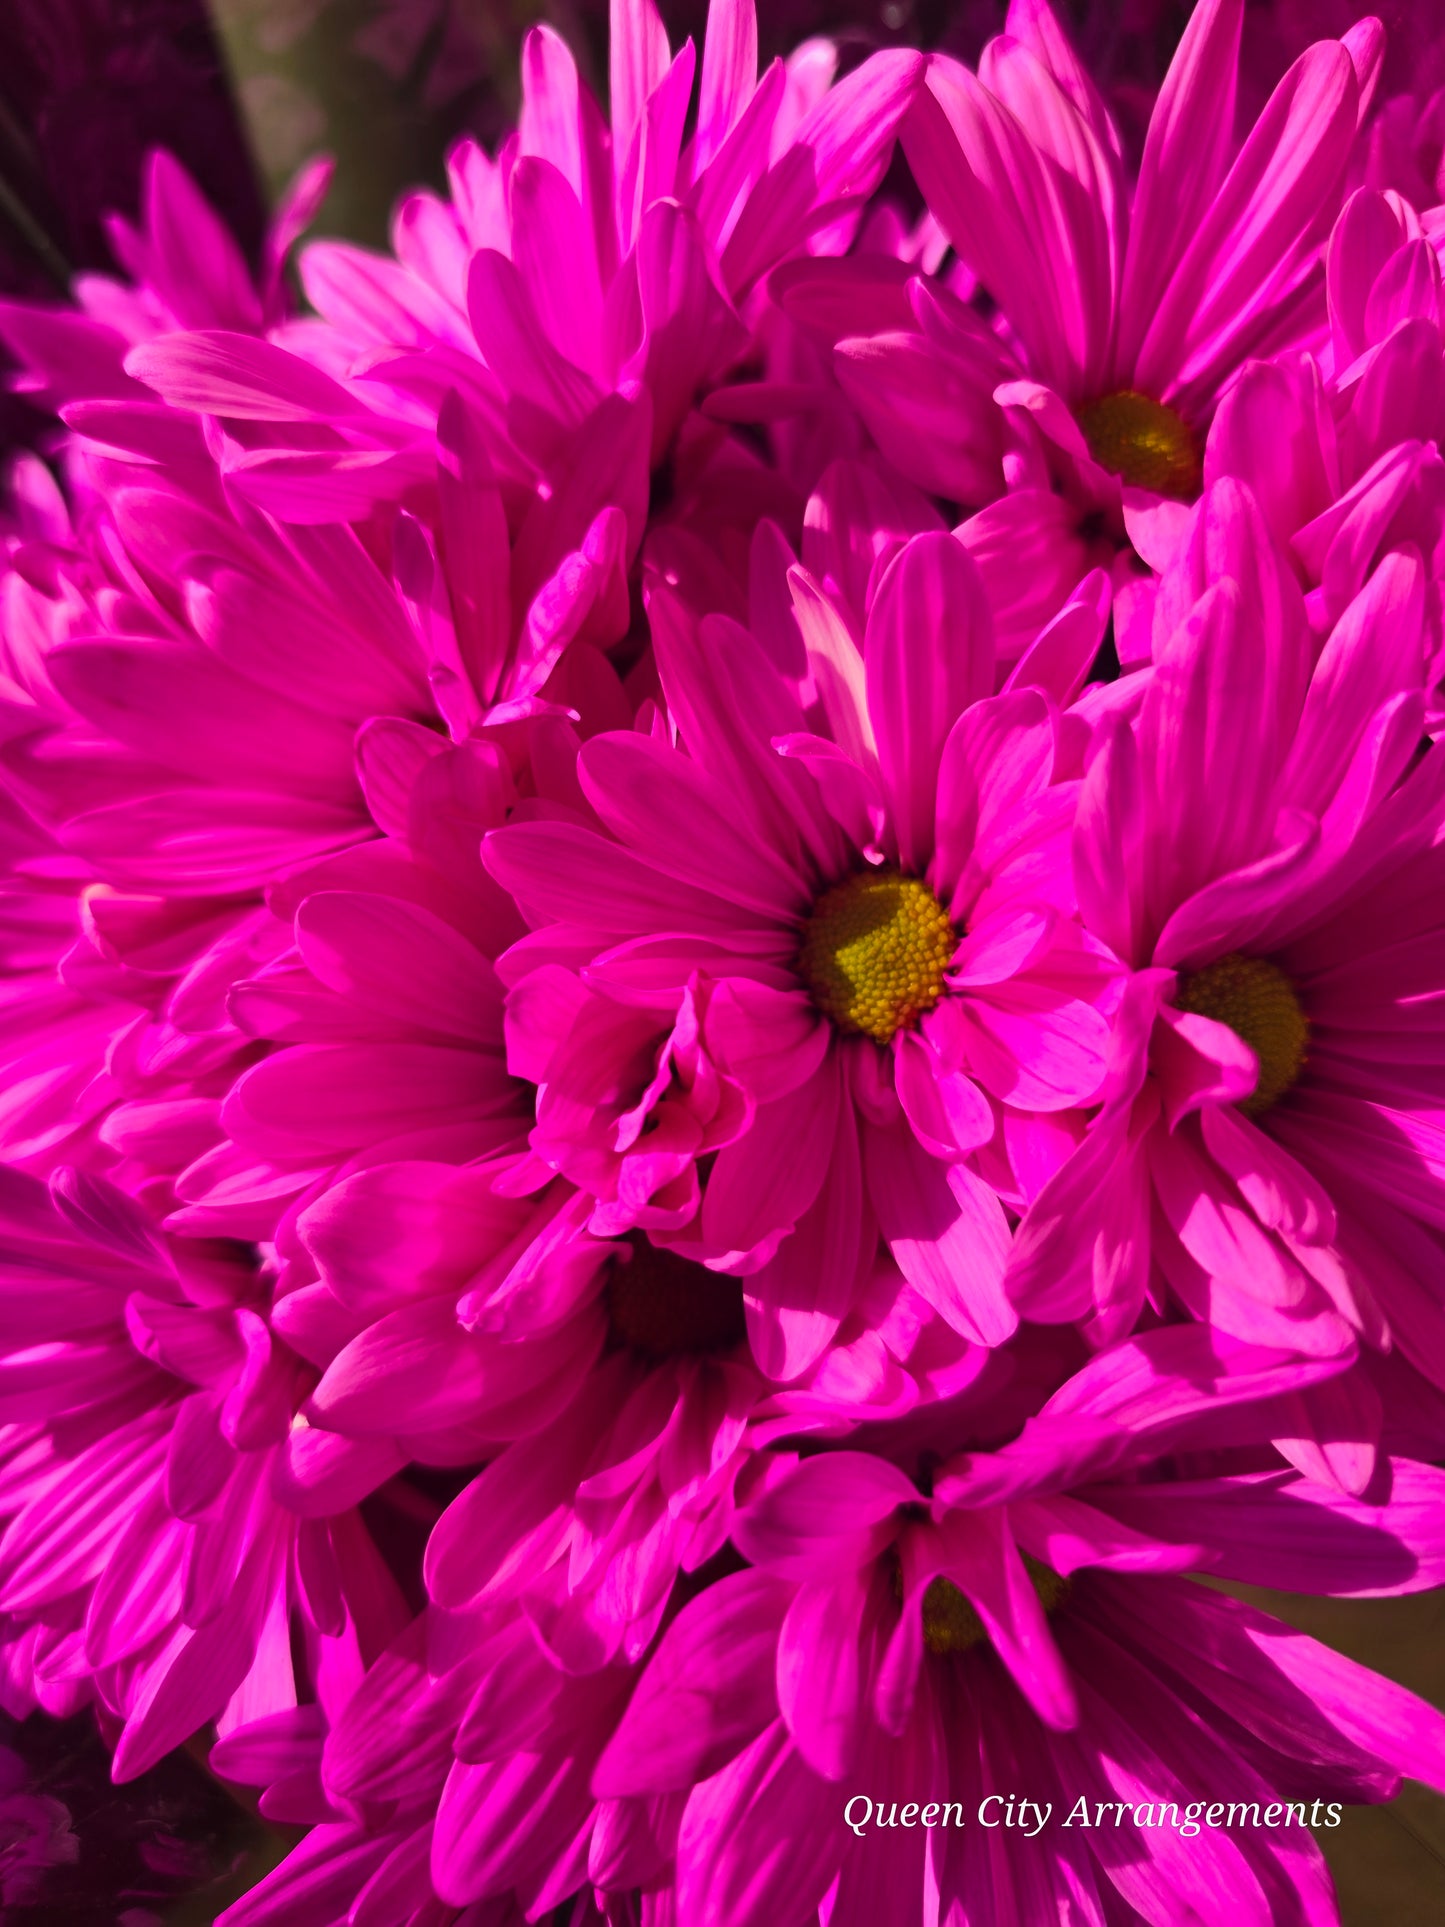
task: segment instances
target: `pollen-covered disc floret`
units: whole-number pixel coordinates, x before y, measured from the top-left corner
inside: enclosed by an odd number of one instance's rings
[[[924,1595],[922,1607],[924,1642],[928,1651],[937,1656],[948,1656],[964,1652],[988,1639],[987,1630],[976,1610],[961,1590],[948,1579],[938,1576],[931,1582]],[[1053,1612],[1069,1593],[1069,1581],[1024,1552],[1021,1557],[1046,1612]]]
[[[612,1337],[649,1359],[726,1350],[745,1339],[746,1329],[740,1281],[653,1245],[643,1235],[629,1234],[630,1255],[620,1255],[610,1262],[605,1295]]]
[[[1227,1025],[1254,1051],[1260,1065],[1256,1090],[1239,1107],[1251,1117],[1265,1112],[1297,1082],[1306,1061],[1309,1024],[1293,985],[1283,971],[1270,961],[1232,952],[1199,972],[1182,975],[1175,998],[1176,1008],[1205,1016]]]
[[[844,1032],[865,1034],[884,1044],[937,1004],[943,992],[945,972],[958,940],[947,914],[925,882],[892,870],[858,873],[824,891],[810,914],[797,964],[817,1007]]]
[[[1095,462],[1127,483],[1173,497],[1190,497],[1198,492],[1202,473],[1195,438],[1187,422],[1173,409],[1137,391],[1126,389],[1100,399],[1079,410],[1078,421]]]

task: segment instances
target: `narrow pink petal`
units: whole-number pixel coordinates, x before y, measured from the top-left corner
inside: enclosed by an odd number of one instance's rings
[[[380,1488],[404,1466],[405,1457],[392,1439],[354,1439],[306,1425],[290,1431],[282,1454],[274,1464],[271,1491],[278,1503],[303,1518],[326,1518],[350,1508]]]
[[[370,411],[335,380],[300,358],[257,337],[205,329],[162,337],[133,349],[126,359],[127,372],[155,389],[174,407],[247,420],[325,422],[338,418],[366,417]]]
[[[579,759],[579,775],[590,802],[613,834],[643,852],[659,870],[694,888],[710,886],[725,897],[770,919],[791,920],[806,905],[806,886],[767,847],[739,832],[724,790],[690,760],[636,732],[616,732],[592,738]]]
[[[1182,1530],[1213,1551],[1208,1568],[1227,1578],[1300,1592],[1357,1597],[1389,1596],[1438,1586],[1445,1571],[1445,1538],[1438,1527],[1443,1477],[1436,1468],[1392,1460],[1388,1500],[1373,1505],[1338,1489],[1291,1473],[1181,1483],[1172,1489],[1171,1504],[1160,1504],[1159,1489],[1143,1485],[1092,1488],[1090,1501],[1137,1530],[1168,1541]]]
[[[1005,1275],[1005,1290],[1022,1315],[1048,1323],[1086,1318],[1094,1308],[1128,1330],[1142,1305],[1147,1282],[1150,1247],[1148,1179],[1146,1162],[1128,1143],[1127,1113],[1098,1118],[1079,1147],[1046,1182],[1025,1213],[1012,1246]]]
[[[666,77],[670,59],[667,32],[652,0],[612,0],[610,15],[610,97],[614,147],[618,176],[622,175],[635,134],[650,95]]]
[[[1314,1175],[1235,1107],[1206,1107],[1200,1117],[1205,1146],[1231,1177],[1264,1224],[1306,1244],[1326,1244],[1333,1240],[1336,1230],[1336,1214],[1327,1192]]]
[[[1192,12],[1154,108],[1140,166],[1122,287],[1116,367],[1122,377],[1132,370],[1141,345],[1170,279],[1225,175],[1233,137],[1239,45],[1244,12],[1243,0],[1202,0]]]
[[[866,318],[855,314],[835,351],[835,370],[840,385],[858,410],[885,456],[918,487],[953,501],[985,504],[997,492],[1002,472],[1001,421],[992,399],[1006,368],[996,347],[983,342],[956,352],[945,350],[912,328],[854,334]]]
[[[679,1836],[676,1884],[677,1927],[709,1927],[713,1921],[804,1921],[814,1913],[836,1872],[841,1845],[837,1834],[838,1789],[811,1772],[801,1759],[780,1718],[730,1764],[694,1789],[684,1813]]]
[[[915,94],[924,70],[922,57],[909,49],[879,51],[825,93],[799,123],[792,146],[774,165],[750,197],[722,255],[723,280],[736,301],[788,251],[794,251],[800,231],[836,220],[850,208],[860,206],[878,185],[891,154],[896,131]]]
[[[1145,391],[1168,397],[1184,382],[1206,383],[1231,362],[1264,302],[1283,292],[1297,246],[1340,187],[1344,164],[1356,132],[1358,92],[1352,63],[1343,47],[1325,42],[1306,51],[1280,83],[1199,225],[1180,223],[1177,206],[1167,216],[1189,240],[1187,251],[1168,281],[1139,350],[1133,377]]]
[[[372,1836],[348,1824],[317,1825],[285,1859],[229,1908],[229,1927],[334,1927],[346,1919],[353,1899],[394,1846],[392,1835]]]
[[[326,801],[347,796],[352,732],[348,724],[288,701],[233,672],[207,650],[145,637],[68,643],[49,655],[50,674],[67,701],[100,729],[147,758],[210,783],[274,789]]]
[[[343,242],[316,241],[300,257],[300,275],[309,303],[351,341],[423,350],[439,341],[468,346],[463,319],[427,280],[408,272],[400,263]]]
[[[847,1108],[839,1106],[832,1158],[817,1198],[769,1262],[746,1281],[744,1294],[750,1346],[760,1369],[771,1379],[793,1380],[815,1362],[830,1343],[863,1286],[871,1263],[876,1233],[863,1194],[856,1119]]]
[[[635,257],[638,292],[644,332],[641,350],[627,363],[627,374],[644,378],[652,395],[654,414],[652,451],[654,460],[661,460],[700,389],[714,382],[748,353],[748,335],[717,283],[706,239],[696,215],[665,200],[646,209],[640,222]],[[738,389],[722,391],[737,396]]]
[[[1008,1225],[995,1194],[961,1164],[947,1167],[922,1148],[907,1127],[869,1128],[865,1138],[865,1165],[869,1190],[882,1232],[905,1277],[953,1329],[972,1342],[987,1345],[1001,1344],[1017,1326],[1017,1313],[1003,1292],[1002,1279],[1008,1248]]]
[[[1040,1719],[1054,1730],[1067,1730],[1079,1724],[1079,1706],[1067,1668],[1054,1641],[1042,1603],[1022,1561],[1002,1508],[947,1514],[939,1524],[939,1558],[948,1560],[945,1570],[975,1606],[1001,1659]]]
[[[1107,277],[1107,239],[1100,210],[1052,158],[1035,147],[1017,118],[960,64],[935,55],[903,129],[904,149],[930,207],[969,266],[1010,316],[1042,381],[1073,399],[1096,384],[1113,317]],[[1082,279],[1074,274],[1076,259],[1086,264]]]
[[[1005,32],[1030,50],[1077,109],[1100,146],[1117,153],[1120,141],[1103,99],[1048,0],[1009,0]]]
[[[841,1102],[839,1054],[834,1048],[813,1076],[785,1097],[760,1105],[748,1133],[719,1152],[703,1194],[701,1231],[710,1254],[725,1262],[759,1251],[771,1258],[783,1236],[792,1231],[819,1193],[828,1169]]]
[[[1280,800],[1316,816],[1323,815],[1343,778],[1365,722],[1391,697],[1421,688],[1424,676],[1424,574],[1415,551],[1395,550],[1383,558],[1335,626],[1317,662],[1290,758],[1281,781]]]
[[[462,1039],[495,1048],[500,1038],[501,992],[490,963],[449,925],[421,907],[391,898],[339,891],[324,891],[308,898],[296,915],[297,946],[308,968],[334,991],[410,1032]]]
[[[717,152],[752,95],[757,83],[758,33],[755,0],[712,0],[707,17],[693,165],[695,173],[701,173]]]
[[[1333,428],[1325,413],[1325,401],[1318,371],[1311,363],[1297,370],[1264,361],[1250,361],[1222,401],[1210,430],[1204,458],[1204,480],[1207,488],[1226,474],[1247,482],[1281,545],[1328,507],[1332,495],[1327,452],[1333,444]]]
[[[482,852],[489,873],[514,894],[522,911],[535,926],[560,921],[623,934],[651,933],[661,929],[690,929],[721,933],[756,920],[739,906],[709,889],[681,884],[639,857],[580,825],[538,821],[510,825],[487,838]]]
[[[736,1518],[734,1536],[745,1557],[779,1576],[804,1582],[861,1569],[895,1536],[897,1509],[918,1499],[917,1487],[896,1466],[869,1453],[841,1450],[806,1459],[752,1501]]]
[[[1099,1496],[1113,1488],[1091,1488],[1088,1502],[1064,1494],[1031,1497],[1009,1507],[1009,1525],[1021,1547],[1063,1576],[1091,1565],[1124,1572],[1186,1572],[1200,1569],[1210,1558],[1204,1546],[1195,1542],[1173,1543],[1134,1529],[1113,1517]]]
[[[500,490],[487,451],[482,423],[455,391],[442,404],[436,430],[441,451],[437,483],[446,553],[447,583],[458,642],[481,699],[490,701],[498,694],[511,633],[510,544]]]
[[[1337,366],[1343,371],[1371,344],[1365,321],[1366,307],[1377,277],[1405,239],[1397,213],[1384,194],[1375,188],[1361,187],[1350,196],[1333,228],[1327,254],[1327,291]]]
[[[869,710],[878,747],[879,769],[904,870],[921,875],[931,859],[939,763],[950,730],[966,707],[992,693],[994,677],[991,621],[979,571],[962,546],[947,534],[922,534],[907,543],[882,580],[869,613],[865,641],[865,666]]]
[[[867,1706],[871,1652],[868,1627],[871,1568],[800,1585],[788,1607],[777,1639],[777,1702],[801,1755],[811,1767],[830,1781],[842,1780],[854,1766],[868,1719]]]
[[[468,308],[477,342],[488,364],[513,392],[538,406],[561,427],[577,428],[601,397],[595,381],[570,363],[549,339],[526,284],[512,262],[493,250],[481,250],[473,257],[468,284]]]

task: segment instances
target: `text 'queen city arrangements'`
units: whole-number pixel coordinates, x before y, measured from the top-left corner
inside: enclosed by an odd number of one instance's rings
[[[994,1793],[979,1801],[974,1818],[981,1827],[1016,1829],[1033,1838],[1052,1823],[1066,1827],[1098,1828],[1130,1826],[1149,1829],[1171,1827],[1188,1838],[1204,1829],[1340,1826],[1342,1815],[1341,1803],[1318,1800],[1289,1802],[1158,1802],[1091,1801],[1083,1795],[1054,1823],[1056,1803]],[[843,1818],[859,1839],[871,1828],[959,1828],[967,1824],[965,1802],[888,1802],[857,1793],[846,1802]]]

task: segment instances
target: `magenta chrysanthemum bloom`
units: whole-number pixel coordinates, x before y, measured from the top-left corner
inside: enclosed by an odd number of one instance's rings
[[[778,1435],[833,1434],[852,1422],[901,1418],[939,1399],[956,1399],[997,1381],[1027,1385],[1056,1362],[1047,1346],[994,1372],[991,1352],[964,1344],[887,1263],[880,1264],[860,1305],[809,1374],[785,1390],[763,1379],[747,1356],[742,1281],[651,1246],[635,1234],[625,1242],[592,1247],[591,1288],[605,1319],[605,1354],[562,1412],[500,1453],[437,1520],[424,1563],[429,1593],[438,1606],[456,1610],[516,1601],[545,1652],[568,1671],[594,1671],[618,1654],[636,1661],[649,1647],[673,1599],[674,1581],[724,1557],[738,1502],[757,1468],[756,1453]],[[551,1266],[587,1280],[585,1238],[567,1249],[552,1239]],[[329,1384],[349,1363],[345,1354],[320,1385],[314,1407],[324,1425],[346,1421],[328,1406]],[[377,1391],[384,1391],[386,1369],[374,1351]],[[464,1300],[458,1313],[475,1325],[479,1313]],[[509,1279],[501,1288],[523,1297],[528,1287]]]
[[[643,501],[652,467],[668,489],[697,485],[747,524],[779,499],[776,477],[718,451],[726,432],[691,413],[695,402],[756,351],[751,325],[760,278],[794,253],[843,251],[885,167],[924,64],[912,51],[880,53],[833,86],[836,50],[819,40],[759,77],[753,0],[719,0],[710,8],[695,123],[684,142],[697,59],[690,40],[674,59],[653,0],[614,0],[609,128],[565,44],[549,27],[535,28],[523,48],[520,126],[495,159],[467,140],[450,156],[451,203],[421,192],[404,200],[394,228],[395,260],[329,241],[305,251],[302,283],[322,319],[288,323],[263,345],[215,328],[137,349],[126,367],[174,404],[231,420],[222,464],[251,498],[284,514],[353,513],[348,504],[399,496],[423,476],[441,403],[454,390],[475,410],[493,473],[514,489],[555,494],[567,473],[623,467],[618,439],[639,458]]]
[[[1133,721],[1118,719],[1097,746],[1080,810],[1076,865],[1084,921],[1138,972],[1125,998],[1109,1095],[1081,1144],[1035,1200],[1010,1257],[1010,1291],[1033,1317],[1091,1317],[1101,1339],[1129,1329],[1146,1299],[1170,1297],[1242,1337],[1323,1353],[1393,1340],[1433,1385],[1444,1359],[1434,1138],[1438,1074],[1421,994],[1438,941],[1439,750],[1420,746],[1424,712],[1421,563],[1410,550],[1387,555],[1315,657],[1300,595],[1252,499],[1237,484],[1219,483],[1201,502],[1187,550],[1160,590],[1157,662]],[[1352,1397],[1306,1395],[1297,1457],[1362,1491],[1369,1480],[1380,1409],[1367,1384],[1351,1378]]]
[[[378,835],[434,748],[443,722],[459,744],[485,719],[495,726],[543,712],[593,728],[628,723],[632,711],[603,651],[628,625],[626,566],[643,529],[607,500],[607,481],[538,505],[513,544],[499,490],[477,453],[468,409],[455,397],[443,419],[443,465],[429,455],[438,529],[387,508],[376,524],[288,523],[231,507],[197,421],[153,402],[123,405],[124,427],[108,415],[96,433],[140,447],[146,459],[127,459],[91,440],[71,445],[75,512],[33,502],[5,584],[5,751],[11,790],[72,857],[55,865],[70,887],[91,883],[84,914],[107,961],[146,970],[181,953],[179,924],[191,924],[197,945],[235,942],[230,978],[209,977],[217,998],[268,954],[243,955],[248,930],[284,935],[260,907],[260,891],[321,857]],[[525,765],[531,740],[513,736],[507,747]],[[488,754],[505,791],[507,759]],[[357,736],[374,717],[394,728]]]
[[[104,222],[117,261],[132,278],[129,283],[96,272],[77,276],[72,289],[77,311],[7,301],[0,304],[0,335],[23,367],[15,386],[52,409],[75,409],[73,425],[88,424],[103,442],[109,430],[124,448],[155,411],[154,398],[124,371],[124,360],[130,348],[185,329],[210,328],[259,334],[291,312],[284,276],[289,250],[316,213],[330,180],[330,162],[316,161],[301,173],[276,214],[267,235],[261,285],[254,284],[240,247],[185,170],[165,151],[156,151],[148,158],[139,227],[114,214]]]
[[[1388,1799],[1405,1771],[1437,1782],[1445,1771],[1445,1722],[1421,1702],[1260,1613],[1174,1576],[1201,1567],[1252,1581],[1266,1565],[1296,1588],[1364,1595],[1426,1588],[1442,1571],[1438,1470],[1394,1459],[1388,1489],[1366,1505],[1304,1479],[1267,1453],[1250,1473],[1211,1462],[1209,1444],[1262,1441],[1290,1393],[1332,1368],[1228,1342],[1195,1326],[1121,1345],[1064,1384],[1012,1442],[949,1459],[935,1449],[941,1415],[890,1459],[859,1450],[760,1460],[733,1530],[750,1570],[709,1569],[642,1666],[558,1667],[530,1629],[485,1604],[425,1615],[375,1665],[326,1739],[320,1775],[335,1804],[376,1816],[372,1826],[329,1825],[228,1915],[230,1927],[345,1920],[363,1892],[395,1894],[398,1908],[484,1906],[487,1920],[536,1915],[579,1888],[599,1910],[664,1907],[680,1923],[811,1922],[821,1899],[842,1919],[916,1918],[986,1891],[1014,1897],[1018,1919],[1037,1892],[1082,1894],[1097,1919],[1203,1921],[1219,1892],[1259,1925],[1328,1915],[1328,1881],[1307,1829],[1223,1834],[1198,1824],[1213,1799],[1270,1803]],[[980,1800],[1023,1775],[1061,1819],[1082,1798],[1091,1821],[1044,1854],[1037,1837],[997,1839],[975,1823]],[[855,1787],[873,1804],[962,1802],[970,1820],[954,1835],[851,1834],[844,1811]],[[1019,1428],[1017,1401],[982,1392],[954,1408],[976,1437],[1008,1439]],[[1100,1799],[1128,1816],[1125,1841],[1096,1815]]]
[[[876,1222],[908,1281],[962,1334],[992,1344],[1016,1322],[998,1287],[1008,1239],[1004,1211],[974,1155],[1037,1117],[1088,1101],[1102,1081],[1108,977],[1068,921],[1073,896],[1065,856],[1076,791],[1055,779],[1055,713],[1027,658],[1018,685],[995,697],[990,617],[973,564],[951,536],[925,534],[906,543],[876,587],[861,651],[842,616],[806,573],[792,573],[795,619],[781,618],[777,667],[757,640],[719,618],[698,627],[661,585],[649,601],[663,688],[680,734],[601,734],[578,755],[579,794],[597,826],[564,818],[510,826],[489,837],[484,857],[536,930],[507,956],[509,1063],[539,1087],[533,1153],[597,1199],[591,1228],[605,1236],[637,1226],[708,1262],[748,1272],[749,1333],[762,1368],[786,1379],[810,1364],[847,1311],[871,1263]],[[1039,676],[1070,674],[1042,648]]]
[[[6,1641],[7,1699],[67,1712],[93,1695],[116,1743],[116,1777],[134,1776],[213,1719],[223,1736],[262,1717],[295,1717],[301,1696],[320,1702],[305,1717],[312,1725],[341,1706],[367,1664],[406,1620],[402,1597],[353,1506],[395,1467],[384,1450],[333,1455],[303,1483],[286,1476],[284,1448],[309,1379],[305,1363],[277,1341],[267,1322],[268,1281],[237,1247],[166,1238],[113,1184],[75,1171],[59,1171],[50,1188],[10,1172],[4,1186],[6,1344],[0,1363],[4,1529],[0,1536],[0,1618]],[[324,1818],[326,1803],[302,1783],[272,1801],[275,1818]]]

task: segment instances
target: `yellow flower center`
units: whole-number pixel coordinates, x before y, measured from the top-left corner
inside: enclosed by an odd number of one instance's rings
[[[612,1259],[606,1286],[606,1303],[612,1337],[648,1358],[722,1351],[740,1342],[747,1334],[740,1281],[652,1245],[641,1233],[628,1233],[629,1256]]]
[[[923,1626],[925,1646],[930,1653],[940,1656],[962,1653],[987,1639],[986,1629],[978,1613],[958,1587],[940,1575],[932,1581],[925,1592],[923,1602]],[[1064,1602],[1070,1590],[1070,1582],[1026,1553],[1021,1553],[1022,1560],[1046,1612],[1052,1613]]]
[[[1079,411],[1077,418],[1095,462],[1124,481],[1171,497],[1187,498],[1198,492],[1201,476],[1200,462],[1193,432],[1177,411],[1134,390],[1124,390],[1091,403]]]
[[[1181,976],[1175,998],[1176,1008],[1214,1019],[1230,1027],[1254,1052],[1260,1065],[1255,1092],[1239,1106],[1247,1115],[1257,1116],[1266,1111],[1297,1082],[1306,1061],[1310,1025],[1293,986],[1287,976],[1271,961],[1231,953],[1196,973]]]
[[[809,918],[797,964],[817,1007],[844,1032],[868,1035],[883,1044],[935,1006],[943,993],[945,971],[958,940],[945,911],[923,880],[884,869],[859,873],[831,887],[818,899]]]

